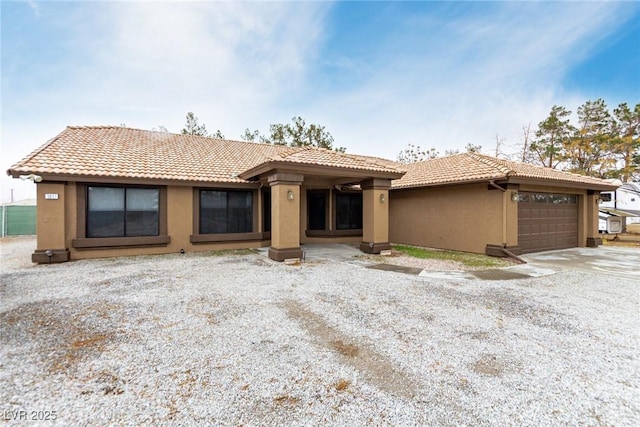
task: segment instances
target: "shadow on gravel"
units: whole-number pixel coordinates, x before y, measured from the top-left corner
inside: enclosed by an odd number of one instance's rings
[[[473,271],[469,273],[478,279],[485,280],[502,280],[525,279],[530,278],[531,276],[507,270],[501,269],[494,269],[490,270]]]
[[[413,275],[418,275],[424,270],[421,268],[411,267],[389,264],[376,264],[374,265],[368,266],[365,268],[387,271],[395,272]]]
[[[416,395],[415,384],[407,374],[395,368],[391,362],[387,360],[385,356],[370,349],[336,330],[326,323],[322,317],[310,311],[295,301],[286,301],[283,305],[289,317],[297,321],[323,346],[337,353],[341,361],[354,368],[362,374],[365,381],[383,391],[395,396],[411,399]]]

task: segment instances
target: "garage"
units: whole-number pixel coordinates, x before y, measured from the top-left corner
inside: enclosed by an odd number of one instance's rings
[[[567,248],[579,246],[578,241],[578,195],[520,192],[518,198],[518,245],[524,253]]]

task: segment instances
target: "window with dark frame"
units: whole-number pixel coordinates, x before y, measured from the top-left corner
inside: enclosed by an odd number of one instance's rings
[[[307,194],[308,220],[308,230],[327,230],[327,191],[309,191]]]
[[[335,209],[336,213],[336,230],[343,230],[362,229],[362,222],[363,224],[362,213],[363,205],[361,193],[341,193],[336,195],[336,205]]]
[[[263,232],[271,232],[271,191],[263,191]]]
[[[159,236],[159,188],[96,186],[87,186],[87,195],[86,236],[91,238],[102,237],[126,237]]]
[[[200,190],[199,219],[199,234],[208,234],[247,233],[253,231],[253,196],[252,191],[218,190]]]

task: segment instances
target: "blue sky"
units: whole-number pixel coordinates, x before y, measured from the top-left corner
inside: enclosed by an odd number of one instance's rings
[[[238,139],[246,127],[266,132],[270,123],[283,123],[300,114],[309,123],[321,123],[348,152],[393,158],[409,143],[440,150],[461,149],[469,143],[480,145],[487,154],[495,150],[496,133],[504,141],[503,152],[516,152],[523,125],[540,123],[555,104],[574,111],[585,101],[603,98],[611,109],[621,102],[640,103],[640,2],[141,2],[101,2],[3,1],[1,7],[2,32],[1,159],[3,170],[63,130],[68,125],[121,125],[146,129],[162,126],[179,133],[190,110],[212,131],[219,129],[229,138]],[[34,196],[34,185],[2,177],[2,202],[7,201],[12,187],[16,199]]]

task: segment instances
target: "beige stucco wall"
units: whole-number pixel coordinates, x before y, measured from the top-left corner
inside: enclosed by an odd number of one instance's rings
[[[78,207],[76,183],[38,183],[37,250],[69,248],[71,259],[150,254],[178,253],[182,248],[187,252],[263,247],[272,245],[277,248],[297,247],[299,243],[358,243],[369,238],[377,242],[384,241],[484,253],[487,244],[517,246],[517,203],[510,200],[514,191],[544,192],[574,194],[579,195],[579,246],[585,246],[588,238],[598,237],[598,217],[597,194],[587,195],[587,191],[546,186],[520,185],[504,192],[488,189],[487,183],[391,191],[373,189],[363,192],[363,206],[380,205],[379,196],[385,192],[388,211],[379,208],[368,221],[365,209],[363,236],[319,237],[307,237],[306,189],[320,188],[324,185],[304,186],[285,184],[271,186],[273,217],[282,219],[271,224],[274,240],[207,243],[191,244],[190,237],[193,232],[193,188],[189,186],[167,186],[167,233],[171,239],[167,246],[88,249],[74,249],[71,242],[78,237],[77,211]],[[58,200],[45,200],[45,194],[58,194]],[[287,200],[287,190],[294,191],[294,201]],[[262,217],[261,197],[258,197],[258,217]],[[389,219],[388,241],[385,236],[387,218]],[[329,197],[329,203],[333,204],[333,197]],[[330,206],[329,215],[334,211]]]
[[[38,201],[38,216],[42,218],[43,224],[38,231],[38,249],[57,249],[65,247],[69,249],[71,259],[77,259],[154,254],[179,253],[182,248],[187,252],[266,247],[270,241],[256,241],[205,243],[192,244],[189,237],[193,234],[193,188],[188,186],[167,186],[167,233],[171,239],[170,243],[165,246],[155,246],[89,249],[77,249],[72,247],[72,240],[78,237],[77,228],[77,193],[75,183],[53,187],[49,184],[38,184],[38,194],[42,193],[43,199],[45,191],[52,192],[56,189],[64,188],[64,205],[66,209],[61,208],[62,204],[54,204]],[[66,227],[50,225],[61,218],[65,218]],[[51,246],[57,240],[61,240],[63,245],[55,247]],[[62,238],[59,233],[65,233]]]
[[[586,215],[585,222],[585,238],[600,239],[599,228],[599,209],[598,200],[600,196],[600,192],[596,192],[593,194],[584,195]]]
[[[387,189],[380,189],[373,188],[363,190],[363,234],[362,241],[369,243],[385,243],[389,242],[389,229],[388,225],[389,217],[389,198]],[[381,202],[380,196],[384,196],[384,201]]]
[[[37,241],[37,250],[44,250],[64,249],[66,246],[66,236],[67,224],[65,218],[65,206],[68,192],[65,183],[39,183],[37,186],[37,219],[36,223]],[[46,200],[45,194],[57,195],[58,200]]]
[[[306,203],[306,188],[328,188],[320,184],[301,189],[299,185],[291,184],[275,185],[271,187],[272,207],[272,236],[274,240],[201,243],[190,243],[190,237],[193,233],[193,187],[172,185],[167,186],[167,233],[171,239],[169,244],[160,246],[93,248],[82,249],[73,247],[73,240],[78,238],[78,203],[76,183],[39,183],[37,187],[38,193],[38,250],[56,249],[69,249],[71,260],[76,259],[155,254],[179,253],[182,249],[186,252],[265,247],[270,246],[281,248],[297,247],[301,243],[360,243],[362,237],[305,237],[305,231],[307,226]],[[255,231],[262,230],[262,196],[256,198],[259,229]],[[44,200],[44,193],[54,193],[59,195],[57,200]],[[287,200],[288,189],[294,192],[294,201]],[[329,203],[333,204],[333,198],[329,197]],[[279,217],[281,221],[273,221]]]
[[[300,185],[290,184],[276,184],[271,187],[272,219],[271,235],[272,237],[271,246],[277,249],[298,248],[300,243]],[[288,200],[288,194],[291,190],[293,194],[293,200]]]
[[[486,244],[501,245],[507,243],[503,223],[503,198],[506,194],[499,190],[489,190],[488,183],[389,191],[389,237],[391,242],[480,253],[485,253]]]

